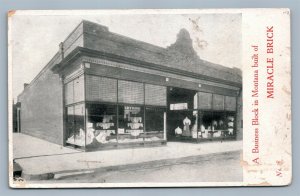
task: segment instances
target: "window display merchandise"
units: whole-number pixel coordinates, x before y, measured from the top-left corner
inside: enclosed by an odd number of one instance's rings
[[[76,105],[70,106],[67,108],[67,138],[66,143],[68,144],[80,146],[82,147],[85,146],[85,137],[84,118],[84,108],[85,110],[84,104],[80,104]]]
[[[140,106],[119,106],[119,117],[118,121],[119,125],[118,130],[118,143],[135,142],[143,142],[143,136],[144,130],[143,132],[144,124],[144,107]]]
[[[204,139],[218,139],[235,138],[236,121],[235,119],[236,113],[236,98],[227,96],[209,93],[191,91],[186,89],[174,88],[170,88],[169,118],[169,127],[173,131],[169,133],[169,137],[172,138],[182,140],[195,139],[199,140]],[[176,107],[176,111],[174,106],[181,105],[185,100],[188,107]]]

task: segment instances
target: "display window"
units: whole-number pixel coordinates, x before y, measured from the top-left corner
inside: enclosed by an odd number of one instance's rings
[[[87,75],[88,76],[79,76],[72,81],[65,84],[66,126],[66,132],[65,137],[66,144],[93,149],[111,144],[114,146],[124,143],[142,143],[166,140],[168,135],[168,140],[193,140],[227,138],[235,137],[236,117],[236,97],[227,96],[204,92],[172,87],[167,87],[134,82]]]
[[[213,116],[211,111],[204,111],[206,112],[201,112],[201,113],[198,118],[200,122],[199,124],[200,138],[205,138],[203,139],[211,138],[212,136],[212,126]]]
[[[117,107],[116,105],[106,104],[87,104],[87,118],[86,131],[87,129],[86,142],[88,148],[96,147],[102,144],[112,143],[116,143],[117,141],[116,125],[117,119],[117,115],[116,111]]]
[[[144,138],[145,136],[145,141],[153,141],[160,140],[164,139],[164,132],[166,129],[166,110],[165,108],[153,107],[146,107],[145,110],[145,131]]]
[[[85,145],[85,138],[86,134],[85,129],[85,108],[84,104],[77,104],[79,105],[75,105],[67,107],[67,122],[66,126],[67,132],[67,136],[66,143],[69,144],[81,147],[84,147]]]
[[[202,122],[202,127],[200,127],[201,132],[202,134],[202,138],[220,138],[226,135],[226,116],[225,112],[205,112],[203,113]]]
[[[221,139],[233,137],[235,136],[235,110],[236,98],[234,97],[227,96],[204,92],[197,92],[185,89],[175,88],[170,88],[168,93],[169,97],[168,126],[168,138],[177,140],[188,139]]]
[[[70,144],[74,144],[75,140],[74,133],[74,127],[75,129],[74,122],[74,107],[72,106],[68,107],[67,106],[66,112],[67,116],[66,127],[66,139],[67,137],[66,143]]]
[[[226,120],[226,130],[227,128],[226,136],[231,137],[235,136],[236,134],[236,128],[235,130],[236,124],[235,113],[227,113]]]
[[[223,112],[215,112],[207,111],[205,112],[201,112],[201,115],[199,115],[199,120],[200,122],[201,120],[199,132],[200,130],[199,138],[209,139],[216,138],[222,138],[233,137],[235,134],[235,117],[234,113],[229,113],[225,111]]]
[[[118,141],[119,143],[138,142],[143,142],[144,140],[144,107],[142,106],[121,105],[120,105],[118,108],[118,114],[119,112],[118,119],[118,130],[117,128],[118,134]]]

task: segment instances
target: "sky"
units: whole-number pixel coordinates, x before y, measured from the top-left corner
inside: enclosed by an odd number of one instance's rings
[[[109,31],[152,44],[166,48],[176,41],[176,36],[180,29],[184,28],[188,30],[193,41],[193,46],[199,57],[205,60],[228,67],[236,67],[241,68],[242,42],[241,26],[242,18],[240,14],[213,14],[209,13],[201,14],[189,14],[185,13],[177,14],[159,14],[153,13],[141,14],[142,12],[132,14],[116,12],[102,11],[93,11],[87,12],[77,11],[40,12],[28,12],[18,13],[13,16],[9,27],[10,35],[9,42],[11,49],[12,81],[13,98],[16,101],[17,96],[22,92],[24,83],[30,83],[33,79],[50,60],[59,49],[59,43],[65,40],[72,31],[83,19],[98,23],[108,27]]]

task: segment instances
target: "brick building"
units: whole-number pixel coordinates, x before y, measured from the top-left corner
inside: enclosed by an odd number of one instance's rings
[[[119,35],[109,31],[107,27],[87,21],[82,21],[59,46],[59,50],[50,61],[18,97],[20,113],[18,120],[21,132],[55,143],[66,146],[71,146],[87,150],[94,150],[110,148],[122,148],[128,146],[140,146],[165,144],[169,140],[198,142],[210,140],[242,139],[242,75],[240,70],[236,68],[229,68],[202,60],[194,51],[189,33],[184,28],[179,32],[175,43],[166,48],[160,47]]]

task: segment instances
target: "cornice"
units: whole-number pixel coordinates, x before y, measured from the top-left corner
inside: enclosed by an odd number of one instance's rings
[[[232,86],[240,88],[242,88],[242,82],[235,82],[209,76],[192,72],[187,71],[165,66],[133,59],[117,55],[104,52],[81,47],[76,47],[73,51],[62,60],[59,64],[55,65],[52,69],[53,72],[58,73],[66,66],[67,66],[73,62],[80,57],[83,56],[99,58],[112,61],[119,63],[125,63],[133,66],[146,68],[174,74],[185,76],[208,81]]]

